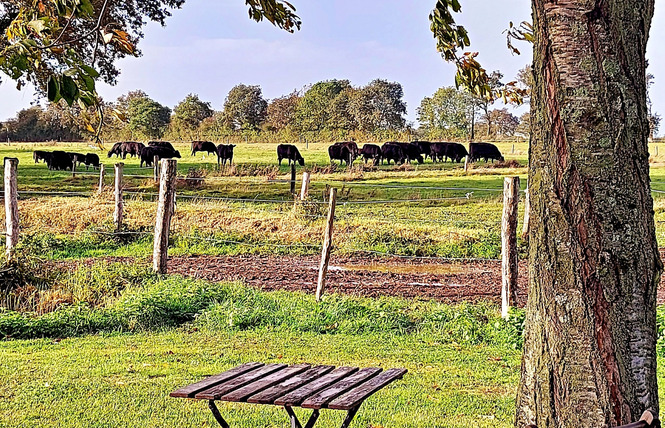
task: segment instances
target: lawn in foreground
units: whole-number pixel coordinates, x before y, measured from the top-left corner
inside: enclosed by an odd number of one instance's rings
[[[293,363],[309,362],[322,364],[393,367],[405,367],[410,371],[404,378],[371,397],[362,407],[352,426],[359,427],[426,427],[511,426],[519,367],[519,351],[487,346],[442,345],[421,334],[404,336],[373,334],[360,336],[303,334],[262,330],[239,332],[207,332],[179,329],[161,333],[85,337],[60,340],[7,341],[0,344],[0,427],[187,427],[216,426],[205,402],[170,398],[167,393],[179,387],[246,361]],[[224,403],[219,407],[232,427],[287,427],[288,419],[283,409],[275,407]],[[339,426],[345,413],[337,411],[323,411],[319,426]]]

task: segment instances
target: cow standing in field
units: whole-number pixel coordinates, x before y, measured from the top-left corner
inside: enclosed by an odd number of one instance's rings
[[[424,157],[426,160],[429,155],[431,158],[431,145],[432,143],[424,141],[415,141],[410,144],[414,144],[418,146],[420,152]]]
[[[140,160],[140,167],[143,167],[144,162],[147,167],[153,166],[154,158],[156,156],[160,159],[181,158],[179,151],[175,150],[171,150],[167,147],[151,146],[150,145],[141,149]]]
[[[452,161],[450,162],[455,162],[460,163],[462,159],[468,155],[468,153],[464,145],[457,143],[451,142],[447,144],[445,155]]]
[[[36,164],[37,164],[40,160],[46,162],[47,158],[50,157],[50,152],[37,150],[33,152],[33,158]]]
[[[360,153],[364,159],[364,163],[367,163],[368,160],[372,159],[374,165],[378,165],[381,160],[381,147],[375,144],[364,144],[362,148]]]
[[[302,166],[304,166],[305,162],[299,151],[295,145],[285,144],[281,144],[277,146],[278,162],[280,166],[282,159],[287,159],[290,166],[291,162],[296,163],[296,161]]]
[[[84,163],[86,167],[86,170],[88,170],[88,167],[91,166],[95,169],[99,169],[100,165],[100,159],[98,155],[93,153],[87,153],[85,156]]]
[[[394,142],[386,142],[381,147],[381,163],[383,163],[384,158],[388,163],[389,166],[392,159],[396,164],[401,164],[405,162],[407,158],[402,147]]]
[[[486,162],[491,159],[493,163],[495,160],[503,161],[505,160],[499,150],[494,144],[488,143],[477,142],[473,142],[469,144],[469,161],[472,162],[482,159]]]
[[[415,143],[393,142],[389,142],[385,144],[396,145],[402,148],[404,159],[410,163],[411,161],[416,160],[421,165],[424,161],[423,157],[420,152],[420,147]]]
[[[335,160],[340,160],[340,167],[343,161],[348,165],[346,166],[352,166],[353,162],[360,154],[357,144],[353,141],[348,142],[339,142],[332,144],[334,145],[329,146],[328,151],[331,163]]]
[[[194,156],[198,152],[206,152],[210,154],[214,154],[218,153],[217,148],[212,142],[208,141],[192,141],[191,146],[191,156]]]
[[[65,171],[73,168],[73,163],[72,159],[69,154],[63,151],[53,151],[45,160],[50,171],[51,170],[60,170]]]
[[[216,151],[218,163],[218,168],[221,160],[222,167],[226,165],[226,161],[228,160],[230,166],[233,160],[233,148],[236,146],[232,144],[220,144],[216,147]]]
[[[124,160],[128,154],[132,157],[140,157],[141,150],[146,146],[142,143],[138,142],[122,142],[120,148],[121,153]]]
[[[176,151],[172,144],[170,142],[162,141],[150,141],[147,146],[158,147],[167,148],[174,152]]]
[[[121,147],[123,143],[122,142],[118,142],[114,144],[108,154],[109,159],[112,155],[117,155],[115,156],[119,157],[123,154],[122,153]]]

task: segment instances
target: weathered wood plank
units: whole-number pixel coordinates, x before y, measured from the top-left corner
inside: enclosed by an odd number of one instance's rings
[[[330,402],[327,407],[331,409],[342,410],[349,410],[358,406],[366,399],[373,394],[397,379],[400,379],[408,371],[405,369],[394,368],[386,371],[355,387],[349,391]]]
[[[217,400],[222,396],[234,390],[242,387],[246,385],[287,367],[287,364],[269,364],[245,374],[207,389],[196,394],[194,398],[199,399]]]
[[[307,370],[311,367],[309,364],[295,364],[268,376],[262,378],[243,387],[230,392],[220,397],[220,400],[224,401],[239,402],[244,401],[249,397],[266,389],[271,387],[284,380],[292,377]]]
[[[180,398],[193,398],[197,393],[231,379],[256,369],[265,365],[263,363],[253,362],[243,364],[217,375],[211,376],[199,382],[186,386],[171,393],[170,396]]]
[[[285,380],[257,394],[253,395],[247,399],[247,403],[264,404],[272,404],[274,400],[289,393],[294,390],[323,376],[333,370],[335,366],[316,366],[308,370],[295,376]]]
[[[318,409],[326,407],[328,403],[358,385],[375,376],[381,372],[382,368],[365,368],[346,378],[342,379],[331,386],[304,400],[300,406],[304,408]]]
[[[342,379],[358,371],[358,367],[340,367],[326,375],[291,392],[275,400],[273,404],[288,406],[297,406],[307,398],[332,385]]]

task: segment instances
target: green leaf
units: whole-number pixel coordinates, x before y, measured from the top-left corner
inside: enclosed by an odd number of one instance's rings
[[[78,97],[79,90],[74,80],[69,76],[66,75],[62,77],[62,81],[60,91],[62,96],[71,108],[73,103]]]
[[[99,73],[93,68],[84,64],[81,64],[81,68],[87,73],[87,75],[94,79],[96,79],[98,76],[99,78]]]
[[[57,79],[52,75],[49,79],[47,86],[47,96],[49,101],[53,102],[57,102],[61,98],[59,89],[59,85]]]

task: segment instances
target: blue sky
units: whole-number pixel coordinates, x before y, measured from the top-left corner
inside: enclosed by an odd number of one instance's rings
[[[292,0],[303,23],[302,30],[291,35],[268,24],[249,21],[243,0],[219,1],[191,1],[169,19],[165,28],[150,23],[140,47],[144,57],[125,59],[118,64],[122,72],[115,87],[102,85],[99,90],[105,99],[112,100],[131,90],[142,89],[159,102],[172,107],[190,93],[196,93],[216,109],[221,109],[228,91],[238,83],[261,85],[265,98],[275,98],[312,83],[333,78],[348,79],[355,85],[363,85],[376,78],[398,81],[403,85],[409,120],[416,121],[415,111],[423,97],[431,95],[439,87],[453,84],[454,68],[443,61],[435,49],[435,44],[429,29],[428,14],[435,0],[336,0],[332,1]],[[522,44],[522,56],[514,56],[507,50],[503,31],[510,21],[530,20],[530,0],[462,0],[463,13],[456,18],[469,29],[472,41],[471,50],[480,52],[480,60],[488,71],[498,69],[505,73],[505,81],[512,80],[518,70],[531,61],[530,45]],[[665,114],[665,49],[662,42],[665,38],[665,10],[657,4],[649,46],[650,70],[657,78],[651,94],[657,111]],[[34,96],[30,88],[18,92],[10,81],[0,85],[0,120],[14,116],[16,111],[29,105]]]

